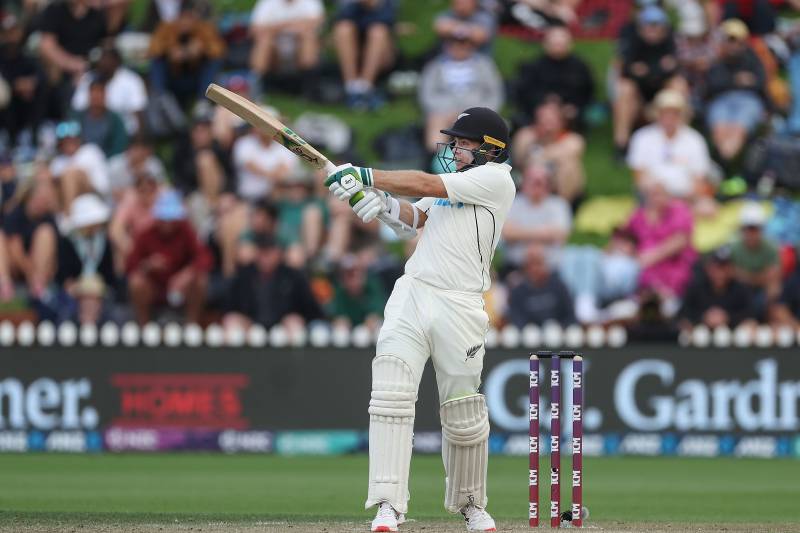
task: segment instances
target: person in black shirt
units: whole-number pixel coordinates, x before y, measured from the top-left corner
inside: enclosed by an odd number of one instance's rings
[[[229,177],[234,175],[230,156],[213,137],[210,114],[199,113],[195,118],[189,133],[178,140],[173,155],[174,185],[186,196],[204,187],[228,192],[233,190],[233,185]]]
[[[255,262],[250,265],[240,266],[234,277],[228,295],[227,312],[223,319],[223,323],[226,329],[246,328],[254,322],[269,328],[280,323],[291,332],[303,327],[309,321],[323,318],[323,311],[313,295],[308,281],[303,273],[287,266],[284,261],[282,249],[272,237],[258,234],[253,241],[257,250]]]
[[[653,99],[656,93],[668,86],[686,92],[685,82],[678,74],[678,66],[675,44],[667,15],[661,8],[654,5],[647,7],[640,12],[637,18],[636,32],[622,50],[622,62],[620,76],[616,84],[613,108],[614,122],[614,142],[619,156],[624,154],[632,130],[645,104]]]
[[[681,328],[686,329],[698,324],[703,324],[712,329],[720,326],[735,327],[741,324],[755,324],[756,313],[754,309],[750,291],[742,284],[735,279],[735,270],[730,247],[724,246],[715,250],[703,259],[702,268],[695,269],[695,274],[686,291],[684,300],[678,315]]]
[[[706,122],[711,131],[714,146],[724,161],[734,160],[744,145],[748,134],[753,132],[766,118],[767,99],[766,92],[766,74],[760,61],[747,42],[749,31],[742,21],[735,19],[729,19],[720,26],[725,39],[720,46],[720,54],[716,62],[708,70],[705,82],[707,106]]]
[[[521,271],[509,275],[509,301],[507,315],[507,320],[518,328],[522,328],[528,324],[542,325],[549,321],[554,321],[564,326],[574,323],[575,319],[572,298],[566,286],[557,274],[552,272],[547,263],[547,257],[544,246],[533,243],[527,250]]]
[[[101,43],[102,39],[113,33],[120,21],[116,21],[105,11],[91,7],[89,0],[57,0],[48,6],[42,14],[40,26],[41,36],[40,53],[55,83],[61,80],[64,75],[72,77],[72,82],[77,81],[78,77],[88,70],[87,59],[90,51]]]
[[[563,105],[563,111],[566,118],[574,124],[582,124],[586,108],[591,102],[594,90],[594,84],[590,70],[586,63],[572,52],[572,38],[568,28],[561,26],[556,26],[547,30],[543,41],[544,54],[532,62],[521,65],[519,78],[516,80],[515,103],[526,119],[532,116],[536,108],[552,96],[557,96]]]
[[[18,194],[19,202],[4,218],[3,231],[6,235],[12,276],[26,281],[32,297],[36,299],[41,297],[53,277],[56,266],[56,254],[57,232],[53,216],[56,203],[56,190],[47,176],[37,176],[32,183],[26,185],[24,191]]]
[[[20,133],[28,127],[33,134],[46,114],[47,107],[48,89],[43,72],[35,60],[24,52],[25,36],[24,28],[14,15],[8,14],[1,19],[0,30],[0,77],[6,81],[11,89],[11,100],[5,108],[0,110],[0,130],[5,130],[9,133],[11,142],[16,144]]]
[[[7,301],[11,299],[14,295],[14,289],[12,280],[8,245],[7,240],[3,231],[3,224],[5,207],[10,204],[10,200],[13,196],[16,185],[16,171],[9,153],[0,153],[0,302]]]

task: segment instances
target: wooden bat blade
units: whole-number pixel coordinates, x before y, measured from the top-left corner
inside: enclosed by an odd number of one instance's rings
[[[327,158],[293,131],[263,109],[255,103],[241,96],[218,85],[211,83],[206,90],[206,97],[240,117],[254,127],[267,134],[316,169],[324,169],[328,172],[332,171],[334,166]]]

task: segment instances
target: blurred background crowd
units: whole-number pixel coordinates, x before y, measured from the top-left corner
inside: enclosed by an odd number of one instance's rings
[[[793,201],[800,183],[800,52],[793,0],[418,0],[257,0],[255,4],[204,0],[4,0],[0,18],[0,317],[87,323],[150,321],[297,328],[318,320],[378,328],[385,301],[415,243],[396,241],[386,228],[358,221],[347,205],[329,198],[322,179],[286,150],[202,96],[211,81],[257,101],[338,162],[442,172],[434,152],[440,133],[465,108],[482,104],[502,112],[512,126],[511,154],[518,191],[495,256],[493,289],[484,296],[492,324],[623,324],[635,338],[673,338],[682,327],[767,325],[796,327],[800,312],[800,273],[795,246],[800,242],[800,205]]]

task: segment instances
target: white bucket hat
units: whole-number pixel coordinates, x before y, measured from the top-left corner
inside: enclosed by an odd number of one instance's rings
[[[109,207],[99,197],[94,194],[84,194],[77,197],[73,202],[71,208],[71,213],[69,219],[69,229],[75,230],[98,224],[103,224],[109,221],[111,212]]]

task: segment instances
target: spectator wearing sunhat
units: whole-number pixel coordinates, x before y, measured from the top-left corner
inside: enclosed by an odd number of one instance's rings
[[[62,207],[68,213],[75,198],[81,194],[94,193],[105,199],[109,198],[111,191],[107,161],[103,152],[97,145],[90,143],[84,143],[81,137],[81,125],[75,121],[67,121],[57,124],[56,131],[59,153],[50,164],[50,172],[57,181],[61,195]]]
[[[186,212],[179,194],[173,190],[164,190],[159,195],[152,209],[152,214],[155,222],[135,239],[133,249],[126,262],[129,296],[137,321],[142,324],[152,319],[153,308],[167,304],[173,307],[185,306],[186,319],[190,322],[198,322],[205,307],[208,274],[212,266],[212,257],[208,249],[200,242],[194,229],[186,219]]]
[[[736,279],[731,250],[727,245],[713,251],[702,259],[702,269],[696,269],[678,315],[682,329],[686,329],[694,325],[703,324],[712,329],[721,326],[734,327],[744,324],[755,326],[756,311],[749,290]]]
[[[706,121],[711,131],[713,143],[723,161],[730,161],[739,154],[747,138],[765,118],[766,104],[766,74],[760,61],[748,44],[749,31],[744,23],[737,19],[731,19],[724,22],[720,28],[722,39],[717,60],[708,71],[706,78],[706,96],[707,106]]]
[[[103,306],[103,298],[118,284],[114,270],[113,247],[108,235],[108,223],[112,212],[105,202],[93,194],[85,194],[75,198],[66,226],[69,232],[58,240],[58,268],[55,279],[63,291],[65,297],[57,309],[58,316],[64,319],[76,319],[81,316],[81,323],[88,322],[96,323],[99,319]]]
[[[108,235],[108,225],[111,215],[111,211],[107,204],[94,194],[85,194],[78,197],[73,203],[67,223],[68,233],[59,239],[58,256],[58,269],[55,280],[69,292],[72,284],[82,276],[98,274],[108,286],[115,286],[116,280],[113,265],[113,248]]]
[[[649,5],[640,11],[637,17],[636,31],[622,52],[622,60],[621,75],[616,84],[613,108],[614,128],[613,136],[618,155],[624,153],[633,127],[645,105],[650,102],[661,89],[669,87],[686,92],[686,84],[679,74],[674,37],[666,13],[657,5]]]
[[[709,199],[708,177],[711,167],[711,161],[706,143],[701,134],[686,124],[688,110],[686,99],[681,92],[671,89],[664,89],[658,93],[655,99],[656,120],[651,124],[636,131],[632,137],[627,157],[628,164],[632,170],[637,184],[642,183],[646,178],[660,181],[670,195],[686,200],[692,205],[703,199]]]
[[[781,270],[778,246],[764,235],[764,226],[767,221],[766,212],[760,203],[750,202],[744,205],[740,211],[739,230],[738,236],[731,246],[732,260],[738,280],[753,291],[758,303],[772,302],[780,296],[781,286]]]

